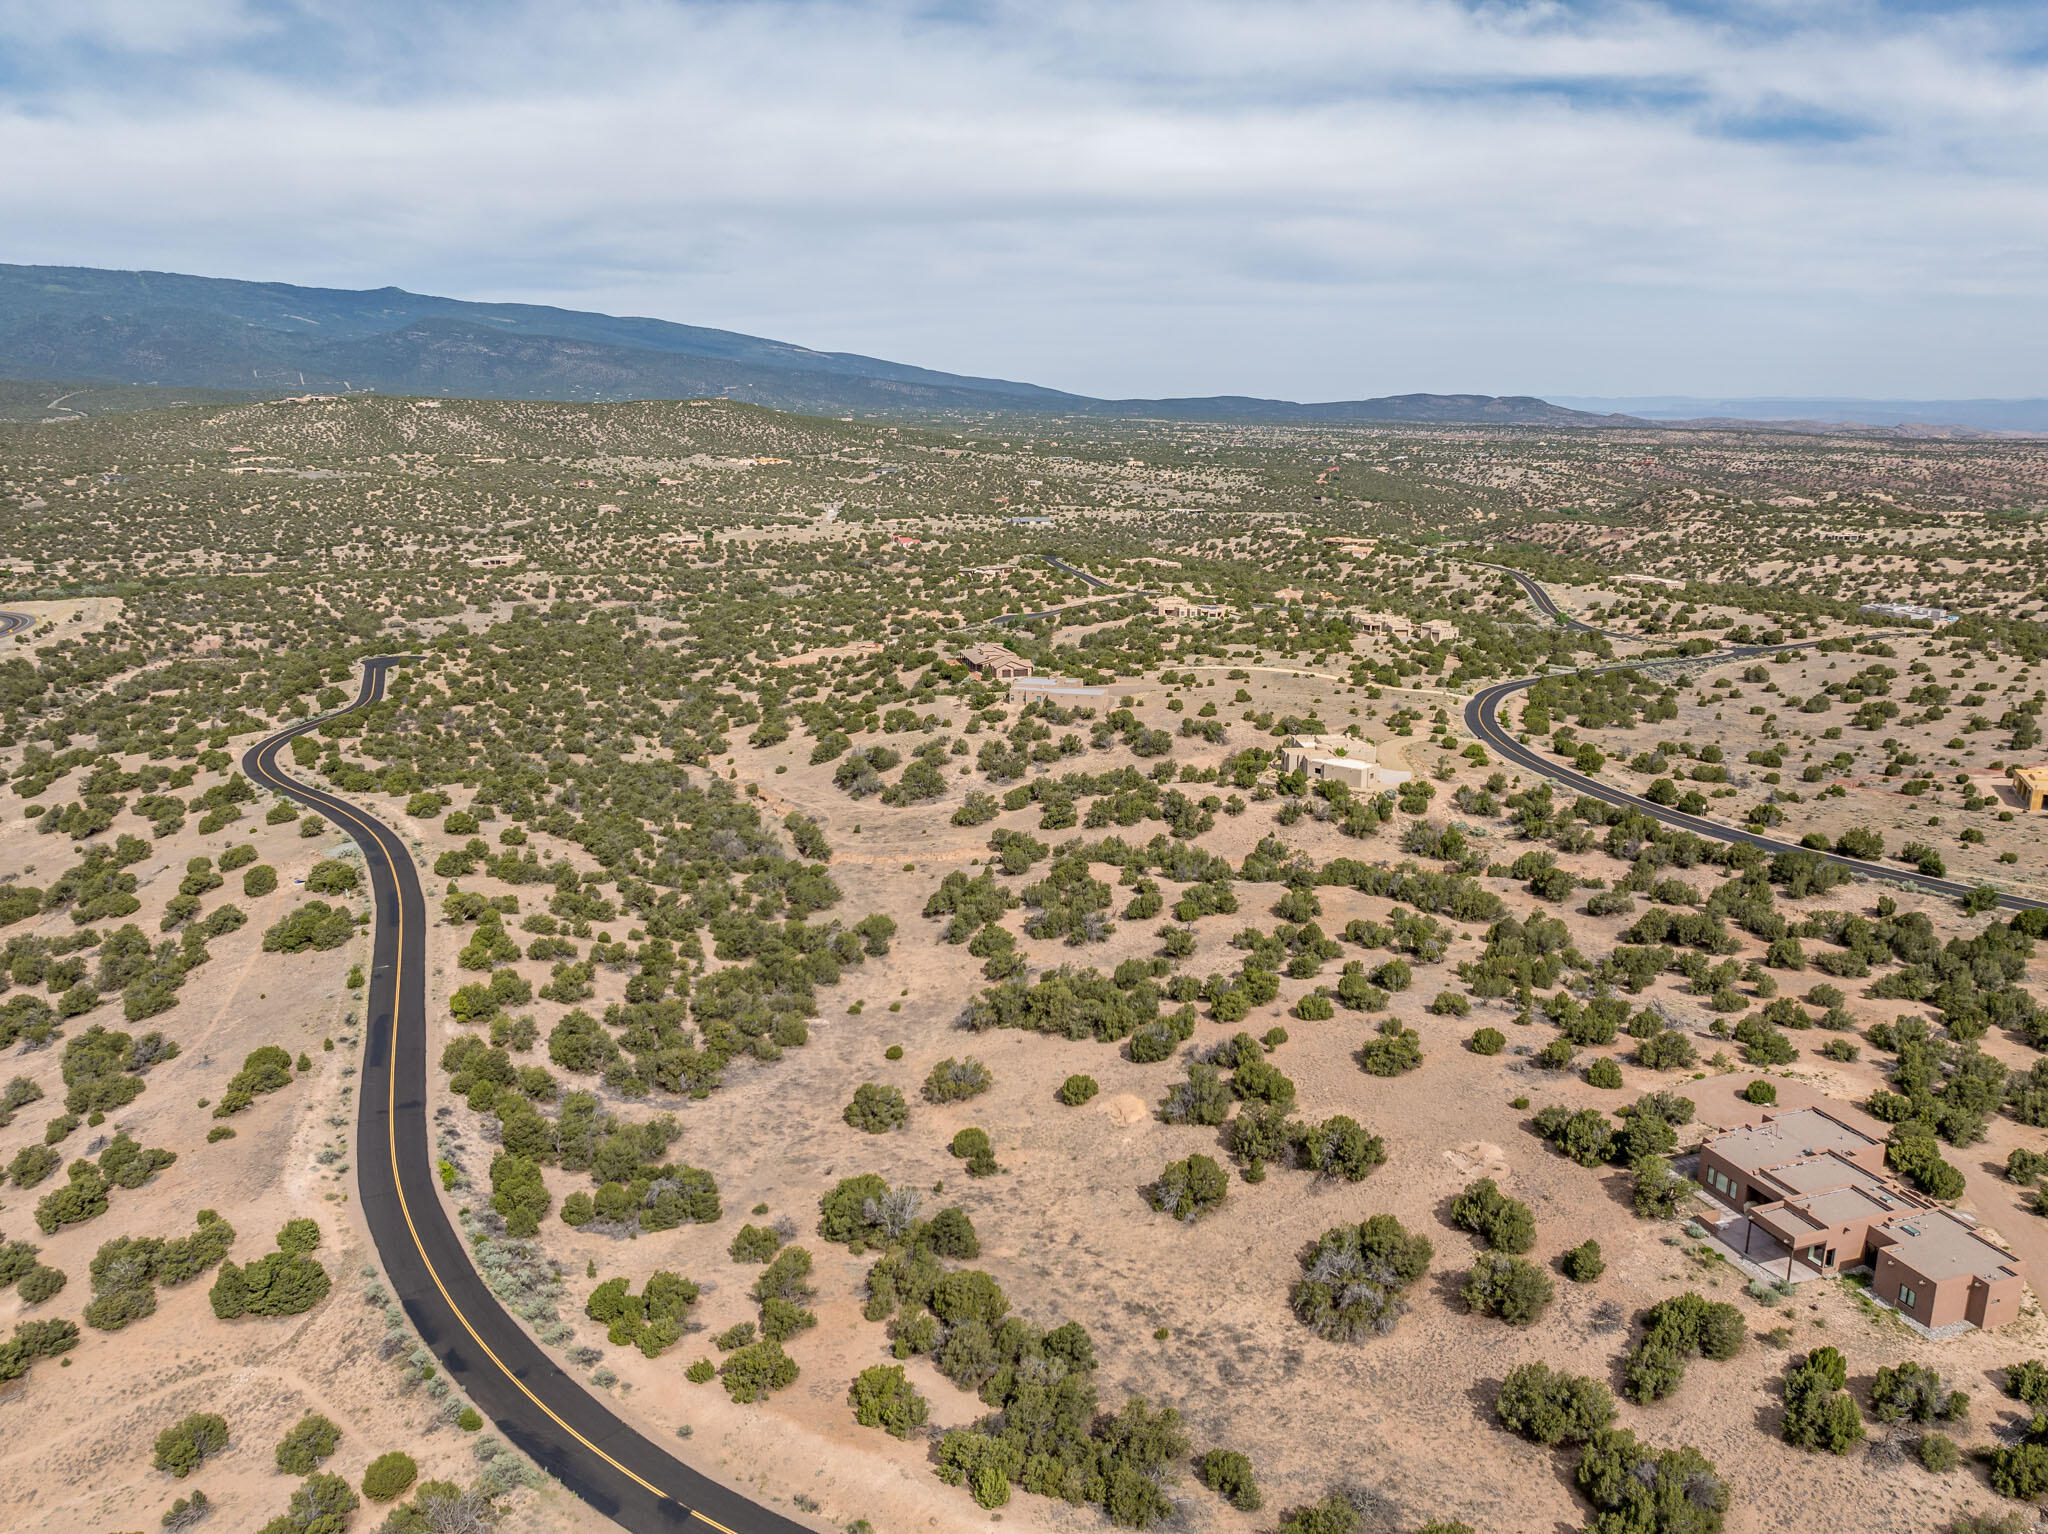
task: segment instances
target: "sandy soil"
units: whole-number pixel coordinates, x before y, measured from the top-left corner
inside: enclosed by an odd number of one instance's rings
[[[311,1214],[322,1226],[321,1260],[335,1283],[329,1298],[303,1317],[217,1321],[206,1300],[212,1275],[159,1292],[158,1312],[114,1334],[83,1327],[80,1346],[0,1392],[0,1519],[25,1532],[152,1528],[173,1499],[199,1487],[219,1506],[216,1527],[252,1529],[281,1511],[297,1479],[276,1472],[271,1450],[287,1428],[309,1409],[329,1415],[345,1436],[326,1468],[357,1482],[371,1457],[398,1446],[415,1455],[423,1475],[468,1480],[475,1472],[468,1436],[442,1423],[439,1402],[402,1390],[400,1362],[380,1359],[383,1314],[359,1297],[375,1267],[353,1205],[349,1147],[360,1002],[344,988],[348,967],[368,953],[363,937],[331,952],[262,954],[262,931],[305,897],[296,882],[339,838],[302,838],[295,823],[267,828],[259,806],[223,831],[201,838],[195,817],[135,868],[143,908],[131,919],[152,935],[190,857],[248,843],[280,873],[279,889],[255,900],[242,896],[240,871],[206,899],[207,909],[231,899],[250,915],[247,926],[210,942],[211,960],[188,977],[175,1008],[137,1026],[122,1022],[118,996],[68,1027],[73,1034],[94,1021],[131,1033],[159,1027],[180,1044],[180,1056],[151,1070],[143,1094],[100,1126],[77,1128],[58,1147],[67,1158],[94,1153],[118,1129],[179,1159],[138,1190],[113,1189],[107,1214],[46,1237],[35,1228],[33,1207],[64,1175],[7,1194],[0,1225],[68,1275],[67,1287],[43,1305],[27,1308],[13,1289],[0,1294],[0,1329],[26,1317],[78,1316],[92,1296],[87,1268],[99,1245],[121,1235],[188,1235],[200,1208],[218,1209],[238,1232],[230,1258],[246,1264],[268,1251],[285,1220]],[[271,1042],[305,1054],[311,1068],[227,1121],[235,1137],[208,1145],[212,1101],[251,1048]],[[218,1411],[230,1422],[230,1448],[182,1483],[151,1467],[154,1437],[191,1411]],[[0,1159],[42,1139],[45,1120],[62,1111],[61,1044],[34,1052],[19,1045],[0,1060],[0,1073],[29,1076],[45,1093],[0,1134]],[[0,825],[0,868],[43,883],[73,861],[69,839],[38,835],[15,808]],[[557,1489],[519,1495],[508,1528],[583,1530],[610,1526]],[[11,926],[4,935],[71,933],[73,924],[61,913]]]

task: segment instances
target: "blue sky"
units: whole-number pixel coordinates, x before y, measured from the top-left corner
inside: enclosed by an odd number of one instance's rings
[[[429,0],[0,0],[0,260],[168,269],[339,286],[378,286],[647,314],[1111,396],[1242,392],[1328,399],[1413,390],[1593,394],[1990,396],[2048,395],[2048,5],[1867,0],[1322,0],[951,3],[815,0],[439,3]]]

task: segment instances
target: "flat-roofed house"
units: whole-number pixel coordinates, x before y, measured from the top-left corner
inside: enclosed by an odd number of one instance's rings
[[[2028,812],[2040,812],[2048,798],[2048,765],[2023,765],[2015,764],[2008,769],[2008,776],[2018,791]]]
[[[1407,781],[1411,773],[1378,766],[1376,744],[1360,740],[1333,741],[1314,735],[1291,735],[1277,753],[1281,773],[1301,772],[1312,781],[1334,781],[1356,790],[1374,789]]]
[[[1415,621],[1403,615],[1364,611],[1353,611],[1350,616],[1353,624],[1366,636],[1407,640],[1413,640],[1418,630]]]
[[[1963,1217],[1942,1208],[1895,1217],[1872,1233],[1876,1248],[1872,1282],[1874,1295],[1932,1331],[1965,1323],[1989,1330],[2017,1318],[2025,1280],[2023,1264],[1989,1241]]]
[[[961,657],[965,664],[986,678],[1005,681],[1032,675],[1032,664],[1006,647],[992,642],[981,642],[967,648]]]
[[[2017,1316],[2024,1266],[1975,1230],[1968,1220],[1893,1180],[1884,1168],[1884,1143],[1823,1109],[1808,1108],[1769,1115],[1710,1137],[1702,1146],[1696,1179],[1712,1198],[1743,1217],[1739,1248],[1743,1256],[1769,1267],[1783,1261],[1785,1277],[1829,1275],[1870,1266],[1876,1296],[1931,1331],[1964,1323],[1993,1327]]]

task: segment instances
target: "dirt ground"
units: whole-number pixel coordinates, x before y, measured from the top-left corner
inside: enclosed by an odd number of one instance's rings
[[[598,1280],[668,1268],[705,1285],[700,1332],[652,1362],[578,1318],[579,1341],[601,1349],[625,1414],[696,1463],[801,1516],[809,1498],[821,1523],[969,1529],[995,1520],[931,1475],[926,1447],[854,1425],[845,1392],[860,1368],[889,1359],[882,1327],[860,1318],[866,1258],[815,1238],[816,1201],[840,1178],[868,1171],[930,1192],[927,1210],[958,1201],[983,1235],[982,1266],[1034,1322],[1082,1321],[1097,1342],[1105,1402],[1131,1392],[1181,1407],[1197,1446],[1240,1448],[1257,1465],[1270,1511],[1349,1483],[1384,1499],[1392,1529],[1452,1516],[1489,1531],[1547,1531],[1583,1521],[1566,1457],[1527,1446],[1492,1425],[1490,1396],[1507,1369],[1532,1358],[1615,1382],[1631,1316],[1680,1287],[1738,1301],[1756,1333],[1789,1324],[1791,1350],[1833,1341],[1865,1387],[1877,1367],[1911,1358],[1934,1364],[1972,1393],[1976,1413],[1958,1438],[1983,1443],[2011,1413],[1994,1371],[2048,1345],[2036,1305],[2002,1334],[1926,1343],[1837,1281],[1801,1286],[1789,1316],[1742,1297],[1743,1278],[1695,1254],[1678,1221],[1642,1221],[1629,1212],[1625,1173],[1588,1171],[1549,1153],[1527,1125],[1547,1102],[1613,1107],[1663,1086],[1695,1097],[1702,1127],[1756,1114],[1734,1096],[1758,1071],[1657,1076],[1615,1053],[1627,1083],[1619,1093],[1460,1046],[1489,1021],[1532,1050],[1552,1036],[1547,1024],[1516,1030],[1508,1006],[1479,1002],[1466,1020],[1424,1011],[1484,935],[1475,925],[1389,1009],[1423,1036],[1424,1068],[1392,1082],[1363,1074],[1352,1059],[1374,1019],[1351,1013],[1317,1024],[1285,1015],[1311,981],[1285,981],[1279,999],[1238,1027],[1290,1030],[1272,1061],[1298,1084],[1302,1117],[1350,1113],[1388,1141],[1390,1161],[1363,1184],[1322,1187],[1292,1170],[1233,1186],[1223,1209],[1191,1228],[1147,1210],[1137,1191],[1167,1163],[1195,1151],[1221,1156],[1218,1131],[1167,1126],[1152,1111],[1184,1063],[1133,1064],[1112,1047],[1014,1033],[962,1034],[953,1021],[982,983],[977,964],[918,913],[940,875],[984,860],[989,831],[1036,826],[1035,808],[969,830],[946,823],[953,802],[907,810],[847,799],[795,742],[763,752],[736,749],[732,770],[776,815],[801,809],[825,826],[847,917],[884,910],[903,928],[894,949],[827,992],[809,1044],[770,1067],[736,1067],[709,1100],[674,1104],[685,1130],[674,1154],[716,1173],[728,1215],[719,1224],[616,1240],[547,1222],[543,1236],[569,1273],[567,1313]],[[1881,1449],[1840,1460],[1793,1451],[1775,1437],[1784,1351],[1754,1341],[1729,1364],[1700,1363],[1674,1399],[1620,1416],[1653,1442],[1696,1444],[1733,1482],[1732,1530],[1773,1530],[1810,1513],[1815,1496],[1854,1499],[1878,1529],[1924,1530],[1958,1509],[1998,1504],[1976,1470],[1935,1478]],[[756,1270],[725,1255],[732,1231],[757,1203],[794,1220],[817,1262],[819,1326],[788,1344],[803,1376],[764,1405],[741,1407],[681,1377],[715,1332],[757,1313],[747,1289]],[[1296,1324],[1286,1304],[1296,1251],[1333,1223],[1389,1211],[1436,1242],[1438,1257],[1395,1336],[1357,1345],[1327,1344]],[[1475,1176],[1490,1175],[1536,1210],[1542,1261],[1596,1236],[1610,1266],[1592,1287],[1558,1281],[1558,1302],[1526,1331],[1469,1316],[1455,1295],[1476,1245],[1446,1222],[1447,1201]],[[1999,1174],[2006,1151],[2039,1135],[2000,1120],[1987,1143],[1961,1154],[1973,1208],[2041,1272],[2048,1239]],[[1323,708],[1385,739],[1384,716],[1404,701],[1428,710],[1445,700],[1388,692],[1377,704],[1281,666],[1244,682],[1258,709]],[[1846,1112],[1881,1081],[1877,1061],[1838,1065],[1813,1052],[1828,1035],[1797,1034],[1802,1060],[1778,1076],[1785,1105],[1823,1096]],[[1236,967],[1229,937],[1247,924],[1269,929],[1275,886],[1240,886],[1240,914],[1203,920],[1188,974]],[[972,1052],[993,1069],[995,1089],[964,1105],[927,1107],[916,1090],[937,1059]],[[1035,969],[1069,961],[1101,968],[1157,950],[1150,921],[1083,949],[1019,938]],[[914,1104],[908,1126],[880,1137],[846,1127],[837,1111],[866,1080],[896,1085]],[[1397,858],[1397,826],[1362,844],[1306,819],[1278,834],[1315,857]],[[917,1358],[906,1366],[941,1429],[971,1423],[984,1409]],[[1203,845],[1236,861],[1275,828],[1270,801],[1219,821]],[[1176,1490],[1189,1528],[1251,1531],[1271,1521],[1231,1510],[1187,1477]],[[970,1181],[945,1147],[969,1123],[989,1130],[1003,1174]],[[1019,1494],[999,1516],[1035,1528],[1091,1527],[1098,1515]],[[1354,916],[1387,920],[1391,903],[1325,888],[1321,925],[1334,935]],[[1712,1016],[1663,981],[1647,995],[1697,1031],[1702,1056],[1733,1047],[1706,1032]],[[1589,953],[1611,947],[1624,921],[1589,917],[1557,906]],[[1076,1070],[1096,1076],[1103,1094],[1082,1109],[1060,1107],[1054,1089]],[[1212,761],[1254,739],[1227,708],[1233,739],[1222,748],[1177,741],[1177,760]],[[454,931],[438,928],[439,995],[459,984]],[[1946,932],[1967,930],[1952,906],[1910,898]],[[1433,763],[1425,725],[1387,747]],[[1539,908],[1516,883],[1487,880],[1519,915]],[[1899,1005],[1853,999],[1859,1024],[1890,1018]],[[1204,1020],[1188,1049],[1202,1050],[1237,1030]],[[1566,865],[1611,878],[1620,868],[1596,852]],[[1159,694],[1138,706],[1147,723],[1177,723]],[[1485,772],[1461,762],[1434,806]],[[588,1180],[549,1171],[557,1200]],[[417,822],[427,857],[452,840]],[[1815,904],[1872,903],[1862,885]],[[1996,1038],[1986,1045],[2021,1066],[2028,1051]],[[624,982],[600,973],[596,1011]],[[466,1142],[478,1146],[477,1124],[456,1106]],[[1229,698],[1236,682],[1187,693]]]
[[[238,1232],[229,1258],[245,1264],[268,1252],[285,1221],[310,1214],[322,1227],[319,1257],[335,1285],[326,1301],[302,1317],[218,1321],[207,1303],[212,1273],[176,1288],[159,1287],[157,1313],[112,1334],[82,1326],[79,1346],[0,1390],[0,1517],[9,1528],[65,1534],[151,1528],[174,1498],[202,1488],[217,1506],[216,1527],[251,1530],[282,1511],[297,1478],[278,1474],[271,1453],[279,1437],[306,1411],[322,1412],[342,1427],[343,1441],[325,1468],[358,1483],[370,1458],[400,1446],[418,1459],[423,1477],[472,1478],[470,1437],[447,1425],[425,1390],[404,1391],[400,1361],[380,1358],[383,1314],[360,1297],[377,1272],[353,1204],[349,1149],[361,1003],[344,987],[349,966],[368,954],[364,937],[326,953],[262,954],[262,932],[306,896],[296,881],[341,843],[334,833],[303,839],[296,823],[266,827],[260,806],[220,832],[200,837],[195,818],[134,867],[143,908],[130,919],[152,935],[190,857],[248,843],[280,876],[277,891],[256,899],[243,896],[239,870],[205,901],[208,909],[230,899],[250,916],[246,926],[210,941],[211,960],[188,977],[175,1008],[137,1025],[122,1022],[118,995],[66,1028],[72,1036],[93,1022],[131,1033],[160,1028],[180,1044],[180,1055],[148,1072],[144,1093],[97,1128],[81,1125],[58,1145],[66,1159],[93,1153],[119,1130],[179,1158],[138,1190],[112,1189],[108,1213],[45,1237],[32,1219],[36,1201],[63,1182],[62,1169],[32,1189],[10,1189],[0,1207],[0,1229],[40,1246],[39,1260],[67,1273],[66,1288],[40,1306],[25,1306],[13,1288],[0,1293],[0,1330],[23,1318],[77,1317],[91,1297],[88,1265],[101,1243],[122,1235],[189,1235],[199,1209],[217,1209]],[[63,1110],[62,1046],[7,1051],[0,1072],[31,1078],[45,1093],[0,1133],[0,1160],[42,1140],[45,1121]],[[307,1058],[310,1069],[224,1122],[206,1107],[252,1048],[273,1042]],[[155,1435],[193,1411],[220,1412],[230,1423],[230,1447],[183,1482],[151,1467]],[[15,807],[0,822],[0,868],[30,883],[45,883],[73,860],[68,838],[39,835]],[[611,1526],[556,1488],[519,1495],[506,1529],[579,1531]],[[70,934],[72,922],[62,912],[9,927],[5,936]],[[208,1145],[207,1131],[226,1122],[235,1137]]]
[[[1034,808],[970,830],[947,819],[975,775],[937,805],[899,809],[848,799],[796,741],[717,764],[773,813],[811,813],[830,839],[843,919],[883,910],[901,929],[894,948],[823,991],[810,1042],[770,1067],[736,1066],[705,1101],[606,1104],[629,1117],[674,1110],[685,1131],[673,1154],[716,1175],[726,1213],[720,1222],[621,1240],[546,1222],[577,1343],[600,1349],[619,1411],[688,1461],[823,1531],[865,1517],[875,1529],[1099,1528],[1100,1514],[1020,1494],[996,1514],[936,1480],[923,1439],[902,1443],[854,1423],[846,1391],[860,1368],[889,1359],[883,1327],[861,1319],[866,1258],[814,1236],[818,1199],[841,1178],[869,1171],[969,1210],[983,1241],[982,1266],[1034,1322],[1080,1321],[1095,1339],[1105,1405],[1132,1393],[1181,1408],[1198,1451],[1221,1445],[1250,1455],[1267,1496],[1265,1514],[1236,1513],[1185,1475],[1175,1490],[1188,1529],[1250,1532],[1340,1484],[1378,1501],[1388,1530],[1457,1517],[1490,1534],[1546,1534],[1584,1522],[1568,1456],[1534,1448],[1494,1427],[1490,1400],[1506,1370],[1533,1358],[1614,1382],[1634,1314],[1684,1287],[1737,1302],[1755,1333],[1790,1327],[1785,1350],[1755,1339],[1727,1364],[1698,1363],[1673,1399],[1620,1417],[1654,1443],[1697,1445],[1732,1482],[1731,1530],[1756,1534],[1807,1518],[1815,1505],[1856,1505],[1871,1528],[1917,1534],[1963,1509],[2000,1505],[1975,1467],[1936,1478],[1880,1449],[1839,1459],[1796,1452],[1777,1440],[1778,1387],[1789,1353],[1825,1340],[1844,1349],[1856,1384],[1908,1357],[1936,1365],[1974,1398],[1964,1443],[1987,1444],[2012,1415],[1995,1370],[2048,1349],[2037,1304],[2001,1333],[1927,1343],[1838,1281],[1802,1285],[1789,1305],[1760,1306],[1672,1222],[1635,1218],[1622,1173],[1585,1170],[1547,1151],[1528,1124],[1545,1104],[1616,1106],[1663,1086],[1694,1097],[1702,1128],[1755,1115],[1734,1096],[1756,1071],[1653,1075],[1622,1059],[1622,1092],[1461,1047],[1485,1023],[1532,1051],[1552,1035],[1485,1001],[1463,1020],[1424,1010],[1484,938],[1474,924],[1387,1009],[1422,1035],[1424,1067],[1394,1081],[1365,1075],[1352,1058],[1374,1017],[1305,1022],[1286,1013],[1314,981],[1296,980],[1240,1026],[1201,1021],[1189,1051],[1281,1024],[1291,1036],[1270,1058],[1298,1085],[1301,1117],[1349,1113],[1386,1139],[1390,1160],[1363,1183],[1327,1185],[1279,1168],[1192,1227],[1149,1211],[1137,1190],[1191,1151],[1222,1157],[1217,1130],[1167,1126],[1153,1112],[1186,1060],[1136,1065],[1112,1046],[1014,1033],[962,1034],[954,1020],[983,983],[977,959],[942,942],[921,906],[946,870],[977,867],[996,828],[1036,829]],[[202,1486],[241,1528],[279,1512],[292,1482],[271,1469],[270,1445],[304,1409],[324,1410],[347,1435],[331,1467],[353,1478],[383,1449],[404,1445],[428,1475],[470,1475],[469,1443],[376,1352],[382,1316],[359,1297],[375,1266],[352,1211],[347,1136],[355,1003],[343,981],[361,946],[289,957],[257,953],[262,930],[303,896],[292,882],[340,839],[263,826],[261,807],[207,839],[188,826],[137,867],[149,932],[188,857],[248,840],[283,878],[275,895],[241,900],[237,873],[208,903],[234,897],[251,915],[157,1020],[184,1047],[108,1125],[179,1152],[180,1161],[91,1223],[37,1242],[72,1282],[38,1313],[78,1315],[92,1251],[115,1234],[182,1234],[199,1208],[219,1208],[237,1227],[236,1260],[252,1260],[288,1216],[315,1212],[335,1293],[307,1317],[217,1323],[198,1284],[162,1292],[159,1313],[113,1336],[97,1333],[0,1395],[18,1429],[0,1446],[0,1507],[24,1530],[147,1528],[172,1496]],[[1243,711],[1308,712],[1382,743],[1383,760],[1428,774],[1447,759],[1431,818],[1448,819],[1451,792],[1488,774],[1430,740],[1430,713],[1456,700],[1426,691],[1370,693],[1272,658],[1241,681],[1207,669],[1194,689],[1132,689],[1147,725],[1178,726],[1167,698],[1215,702],[1232,735],[1222,747],[1177,740],[1175,760],[1206,764],[1257,740]],[[794,1221],[815,1259],[819,1325],[788,1344],[803,1374],[767,1403],[744,1407],[682,1376],[716,1332],[757,1312],[726,1244],[759,1204]],[[1330,1226],[1386,1211],[1432,1239],[1437,1258],[1393,1336],[1353,1346],[1318,1340],[1287,1308],[1296,1252]],[[1481,1174],[1533,1207],[1542,1262],[1594,1236],[1609,1266],[1593,1286],[1565,1282],[1540,1322],[1523,1330],[1467,1314],[1456,1293],[1476,1245],[1447,1221],[1449,1199]],[[611,1346],[581,1305],[597,1281],[678,1271],[705,1287],[694,1333],[657,1359]],[[1971,1207],[2038,1272],[2048,1271],[2048,1232],[1998,1173],[2007,1150],[2040,1136],[2000,1119],[1985,1144],[1959,1154]],[[1237,862],[1268,832],[1312,856],[1397,861],[1399,825],[1361,843],[1311,819],[1277,828],[1271,799],[1219,820],[1202,845]],[[205,1107],[246,1051],[266,1041],[309,1052],[310,1071],[233,1119],[237,1137],[209,1147]],[[1775,1076],[1784,1106],[1823,1098],[1847,1112],[1881,1080],[1878,1060],[1836,1065],[1813,1052],[1826,1035],[1796,1034],[1801,1060]],[[230,1417],[232,1448],[182,1485],[148,1467],[154,1433],[202,1406]],[[1240,913],[1203,919],[1186,974],[1234,969],[1242,927],[1270,930],[1276,886],[1239,885]],[[1150,920],[1081,949],[1019,937],[1034,970],[1069,962],[1103,968],[1158,948]],[[0,870],[45,883],[72,855],[14,812],[0,822]],[[850,1129],[838,1111],[866,1080],[898,1086],[913,1105],[908,1125],[882,1137]],[[936,1060],[973,1053],[995,1073],[988,1095],[941,1109],[916,1093]],[[33,1140],[63,1095],[54,1048],[0,1062],[41,1082],[47,1095],[0,1135],[0,1157]],[[510,1530],[608,1527],[557,1489],[519,1496]],[[458,1030],[446,1008],[466,930],[435,924],[428,1009],[443,1039]],[[906,1366],[941,1429],[972,1422],[982,1406],[916,1358]],[[424,867],[462,840],[377,795],[365,805],[406,830]],[[970,1181],[946,1143],[969,1123],[989,1131],[1002,1173]],[[1386,921],[1390,903],[1326,887],[1320,924],[1334,935],[1354,916]],[[1586,952],[1605,952],[1625,922],[1582,915],[1578,900],[1557,908]],[[1715,1053],[1709,1013],[1664,980],[1650,993]],[[447,1112],[472,1168],[487,1166],[491,1145],[458,1101]],[[1080,1109],[1060,1106],[1054,1090],[1073,1071],[1094,1075],[1103,1093]],[[8,1195],[7,1234],[29,1236],[36,1189]],[[1970,929],[1952,906],[1905,896],[1950,933]],[[1518,915],[1540,907],[1517,883],[1486,879]],[[592,1013],[623,994],[624,976],[600,969]],[[1859,1025],[1890,1018],[1900,1006],[1853,997]],[[1621,867],[1595,852],[1564,863],[1608,879]],[[1868,906],[1877,891],[1853,885],[1820,904]],[[560,1004],[536,1003],[540,1061]],[[1489,856],[1516,855],[1504,825],[1487,823]],[[1985,1046],[2017,1066],[2029,1052],[1996,1035]],[[550,1169],[556,1202],[589,1180]],[[1387,723],[1404,704],[1423,714],[1404,736]],[[1090,772],[1127,759],[1119,750],[1071,763]],[[582,855],[535,831],[543,857]],[[481,1205],[474,1187],[447,1195],[451,1210]],[[70,931],[59,915],[11,931]],[[0,1326],[22,1310],[12,1293],[0,1299]],[[534,897],[477,877],[467,888]]]

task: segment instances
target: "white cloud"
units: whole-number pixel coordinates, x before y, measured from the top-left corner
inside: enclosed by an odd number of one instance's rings
[[[1924,16],[1867,3],[1754,6],[1736,20],[1650,4],[1464,6],[1437,1],[1001,5],[951,15],[899,4],[613,4],[512,8],[97,3],[54,26],[0,3],[0,184],[15,235],[9,257],[514,298],[652,314],[1100,393],[1255,392],[1326,398],[1416,388],[1569,392],[2036,393],[2048,302],[2038,277],[2048,218],[2038,187],[2048,128],[2038,20],[2025,10]]]

